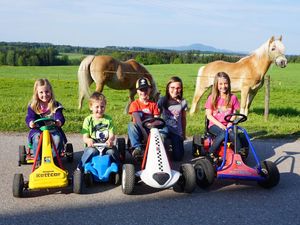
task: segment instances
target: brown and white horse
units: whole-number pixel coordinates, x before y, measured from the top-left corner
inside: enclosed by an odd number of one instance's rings
[[[140,77],[144,77],[148,78],[150,82],[152,87],[150,97],[155,101],[158,99],[159,95],[156,84],[151,74],[140,64],[133,59],[123,62],[117,60],[110,56],[88,56],[83,59],[79,67],[78,72],[79,94],[79,109],[82,109],[82,104],[84,97],[89,98],[89,87],[94,81],[96,84],[96,92],[102,92],[105,85],[113,89],[122,90],[129,89],[130,95],[130,99],[128,104],[126,108],[127,109],[130,102],[134,100],[134,97],[136,93],[136,82]]]
[[[285,56],[285,47],[282,42],[282,36],[276,41],[273,36],[250,55],[243,58],[235,63],[231,63],[223,61],[215,61],[201,67],[198,72],[195,91],[190,111],[190,115],[196,112],[198,103],[205,91],[213,85],[215,75],[219,72],[224,72],[228,74],[231,80],[231,91],[236,92],[241,91],[241,96],[240,113],[247,115],[250,106],[258,90],[263,86],[264,76],[272,63],[273,63],[282,68],[286,67],[287,63],[287,60]]]

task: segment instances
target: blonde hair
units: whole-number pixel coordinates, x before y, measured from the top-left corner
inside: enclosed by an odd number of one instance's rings
[[[94,102],[97,101],[104,102],[106,106],[106,98],[103,94],[98,92],[95,92],[90,96],[89,101],[89,106],[91,107]]]
[[[32,108],[34,112],[38,114],[42,113],[40,110],[41,106],[40,99],[39,101],[38,95],[37,88],[43,86],[44,86],[48,87],[51,93],[51,98],[48,104],[48,108],[50,109],[51,114],[53,114],[54,113],[56,109],[56,104],[57,106],[55,99],[52,87],[48,79],[39,79],[35,81],[33,91],[33,95],[30,103],[30,107]]]
[[[225,101],[226,107],[229,107],[231,104],[231,82],[229,77],[227,73],[223,72],[218,72],[220,73],[217,73],[214,79],[214,83],[212,89],[212,104],[213,110],[217,109],[217,100],[220,95],[218,88],[218,82],[220,78],[225,79],[228,83],[228,89],[226,95]]]

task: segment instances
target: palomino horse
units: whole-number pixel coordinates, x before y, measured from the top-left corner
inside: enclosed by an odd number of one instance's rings
[[[129,103],[134,100],[134,97],[136,93],[136,82],[140,77],[144,77],[148,78],[150,82],[152,87],[150,95],[151,98],[156,101],[159,96],[157,89],[156,84],[153,78],[149,72],[141,65],[133,59],[123,62],[119,61],[115,59],[110,56],[88,56],[84,58],[79,67],[78,73],[79,91],[79,109],[82,109],[82,104],[84,97],[88,98],[89,94],[89,87],[93,81],[96,83],[96,92],[102,92],[105,85],[113,89],[122,90],[129,89],[130,95],[130,99]],[[128,103],[126,109],[128,109]]]
[[[285,48],[281,41],[283,37],[281,37],[276,41],[273,36],[265,43],[252,53],[252,54],[241,59],[237,63],[232,63],[221,61],[215,61],[201,67],[198,72],[195,91],[190,111],[190,114],[194,114],[196,111],[198,103],[201,97],[205,92],[209,88],[213,85],[215,75],[219,72],[224,72],[228,74],[231,80],[231,90],[234,92],[241,91],[241,96],[240,113],[248,115],[248,111],[253,99],[258,91],[263,85],[264,77],[272,62],[283,69],[287,64],[287,60],[284,54]]]

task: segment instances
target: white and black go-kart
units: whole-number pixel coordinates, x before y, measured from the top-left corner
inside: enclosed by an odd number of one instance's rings
[[[124,164],[122,168],[122,192],[125,194],[132,194],[136,183],[136,179],[140,178],[140,180],[149,186],[155,188],[164,189],[172,187],[175,191],[179,192],[183,192],[190,193],[195,189],[196,185],[196,177],[194,169],[192,165],[188,163],[180,165],[180,171],[176,171],[171,169],[165,148],[160,135],[159,130],[165,126],[165,121],[160,118],[151,118],[145,120],[142,124],[144,128],[150,129],[150,133],[148,137],[147,143],[143,159],[141,166],[141,170],[136,172],[134,164]]]

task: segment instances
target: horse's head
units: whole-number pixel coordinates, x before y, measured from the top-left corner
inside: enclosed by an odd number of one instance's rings
[[[268,53],[271,61],[275,63],[278,66],[282,68],[286,67],[287,63],[287,60],[285,56],[285,47],[282,42],[282,36],[277,40],[275,40],[274,36],[270,38],[269,42]]]

